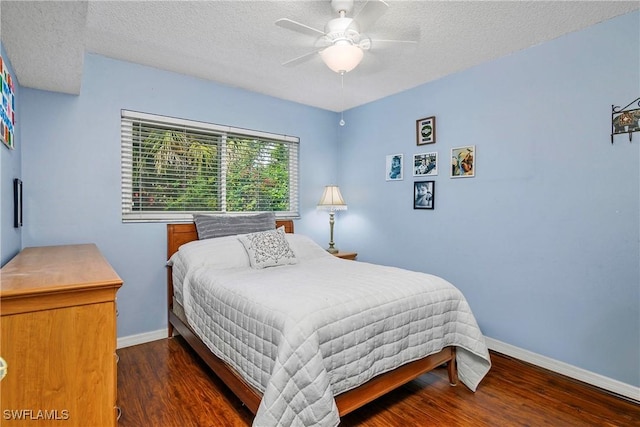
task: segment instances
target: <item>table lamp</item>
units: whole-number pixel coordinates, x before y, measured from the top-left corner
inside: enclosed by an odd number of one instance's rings
[[[327,210],[329,211],[330,219],[330,239],[328,252],[333,254],[338,253],[338,249],[335,248],[333,238],[334,222],[335,224],[334,215],[336,210],[346,210],[347,206],[341,194],[338,186],[334,185],[325,186],[324,192],[317,206],[318,209]]]

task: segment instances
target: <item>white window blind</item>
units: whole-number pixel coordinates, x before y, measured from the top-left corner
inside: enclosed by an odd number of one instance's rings
[[[298,218],[298,138],[144,113],[121,110],[121,125],[122,217],[124,222],[141,221],[168,221],[191,220],[193,213],[238,213],[274,211],[277,217]]]

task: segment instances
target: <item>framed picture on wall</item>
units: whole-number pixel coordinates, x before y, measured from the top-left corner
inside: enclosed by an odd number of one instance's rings
[[[388,181],[403,180],[403,154],[394,154],[386,156],[386,180]]]
[[[471,145],[467,146],[457,147],[451,149],[451,178],[473,177],[475,176],[476,164],[476,150],[475,145]]]
[[[413,159],[413,176],[434,176],[438,174],[437,165],[437,152],[426,153],[414,154]]]
[[[417,146],[428,144],[436,143],[436,116],[431,116],[426,118],[420,119],[416,121]]]
[[[0,139],[7,148],[14,149],[15,147],[14,142],[15,108],[14,83],[12,77],[3,61],[1,54],[0,57]]]
[[[414,200],[413,205],[414,209],[424,209],[433,210],[434,208],[435,185],[435,181],[415,181],[414,184]]]

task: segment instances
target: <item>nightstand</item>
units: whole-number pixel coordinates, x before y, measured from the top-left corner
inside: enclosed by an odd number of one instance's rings
[[[355,252],[343,252],[341,251],[337,253],[332,254],[337,257],[348,260],[355,260],[357,256],[357,253]]]

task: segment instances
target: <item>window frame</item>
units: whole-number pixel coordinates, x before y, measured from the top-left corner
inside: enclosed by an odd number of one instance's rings
[[[121,206],[122,222],[188,222],[193,220],[193,214],[199,213],[216,214],[245,214],[254,213],[258,211],[239,211],[227,212],[226,207],[226,170],[228,165],[225,154],[227,138],[242,138],[262,140],[266,143],[280,142],[288,144],[289,160],[287,172],[289,176],[289,211],[274,211],[277,218],[288,219],[299,218],[299,138],[291,136],[191,120],[121,109]],[[220,152],[220,180],[218,184],[220,193],[220,210],[212,211],[201,210],[185,211],[133,211],[133,165],[134,161],[133,146],[133,124],[141,122],[155,126],[165,126],[172,129],[178,128],[187,132],[205,132],[219,137],[218,148]]]

